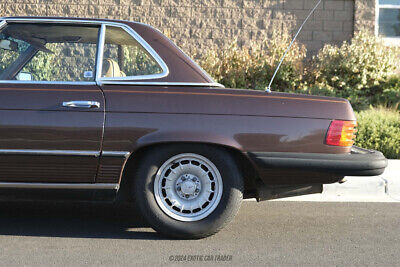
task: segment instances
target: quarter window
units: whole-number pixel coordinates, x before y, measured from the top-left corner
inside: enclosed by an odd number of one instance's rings
[[[107,26],[106,29],[104,49],[102,73],[101,77],[107,78],[111,78],[153,75],[163,73],[162,69],[151,55],[128,33],[123,29],[119,27]]]
[[[42,81],[94,81],[96,60],[97,44],[99,30],[99,26],[86,26],[51,24],[47,24],[9,23],[0,31],[0,80],[19,80]]]
[[[378,20],[377,31],[380,36],[390,38],[400,38],[400,0],[378,0]]]

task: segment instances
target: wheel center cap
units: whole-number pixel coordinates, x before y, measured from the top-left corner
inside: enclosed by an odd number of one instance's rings
[[[184,194],[189,195],[195,194],[194,193],[197,187],[195,183],[191,181],[186,181],[181,184],[181,190]]]

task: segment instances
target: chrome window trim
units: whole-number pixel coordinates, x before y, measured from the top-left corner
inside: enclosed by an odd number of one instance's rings
[[[93,81],[89,82],[91,81],[27,81],[9,80],[0,80],[0,84],[42,84],[61,85],[97,85],[97,83]]]
[[[27,84],[47,84],[78,85],[96,85],[96,79],[93,81],[29,81],[7,80],[0,80],[0,83],[8,83]],[[22,23],[31,22],[33,21],[38,23],[63,23],[57,20],[49,19],[49,22],[45,19],[33,19],[25,18],[27,19],[19,18],[10,18],[0,17],[1,22],[0,23],[0,31],[7,23],[7,21],[18,22]],[[97,74],[97,63],[95,67]],[[97,51],[98,49],[98,43],[97,46]]]
[[[181,82],[126,82],[106,81],[102,81],[98,84],[101,86],[102,85],[110,85],[114,84],[123,85],[134,85],[155,86],[184,86],[203,87],[214,87],[225,88],[225,86],[219,83],[209,83]]]
[[[157,63],[162,68],[163,72],[158,74],[148,75],[143,75],[123,77],[113,78],[101,78],[101,69],[98,68],[98,64],[102,65],[103,55],[99,50],[100,43],[97,44],[98,48],[97,60],[96,69],[96,82],[105,81],[109,80],[112,81],[117,81],[157,79],[165,77],[170,73],[168,67],[159,55],[155,51],[138,33],[128,26],[123,23],[107,21],[103,21],[83,20],[79,19],[75,20],[69,19],[64,19],[30,18],[0,18],[7,23],[7,21],[21,23],[31,22],[40,23],[56,23],[79,24],[100,25],[100,37],[103,33],[103,40],[102,45],[104,48],[105,35],[105,31],[101,33],[103,25],[110,26],[119,27],[126,31],[133,38],[150,54]]]
[[[119,190],[119,184],[109,183],[100,183],[96,184],[96,183],[91,184],[87,183],[36,183],[16,182],[0,182],[0,188],[4,188],[25,189],[79,189],[102,190]]]
[[[97,82],[99,83],[103,81],[124,81],[141,80],[158,79],[166,77],[169,73],[168,67],[162,59],[146,41],[138,34],[133,29],[129,27],[124,24],[117,23],[116,25],[111,25],[114,23],[107,23],[109,22],[103,24],[106,26],[120,27],[139,43],[150,55],[157,63],[161,67],[162,71],[161,73],[148,75],[127,76],[125,77],[101,77],[101,72]],[[102,43],[104,53],[105,36],[107,29],[107,27],[104,33],[103,44]],[[103,60],[103,52],[100,59]]]
[[[4,20],[2,20],[0,23],[0,30],[8,23]],[[1,18],[0,17],[0,19],[1,19]]]
[[[103,61],[103,57],[105,38],[105,34],[106,26],[103,24],[102,23],[99,33],[98,43],[97,46],[96,65],[96,69],[95,78],[97,84],[99,82],[97,82],[101,77]]]
[[[64,81],[28,81],[6,80],[0,80],[0,84],[32,84],[65,85],[110,85],[116,84],[119,85],[132,85],[155,86],[183,86],[206,87],[214,87],[225,88],[225,86],[219,83],[202,83],[180,82],[150,82],[142,81],[144,82],[136,81],[131,82],[127,81],[108,81],[108,80],[96,82],[87,82],[83,81],[79,82],[68,81],[62,82]]]

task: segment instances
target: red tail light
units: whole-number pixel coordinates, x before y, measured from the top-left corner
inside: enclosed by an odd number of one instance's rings
[[[328,145],[339,146],[352,146],[354,143],[354,141],[356,130],[355,128],[357,125],[356,121],[351,121],[333,120],[330,125],[328,131],[326,138],[326,144]]]

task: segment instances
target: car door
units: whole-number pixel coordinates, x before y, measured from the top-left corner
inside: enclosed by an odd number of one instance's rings
[[[96,58],[99,26],[56,23],[39,23],[11,21],[1,25],[0,36],[0,183],[94,183],[97,171],[101,149],[104,119],[104,100],[102,92],[95,82]]]

